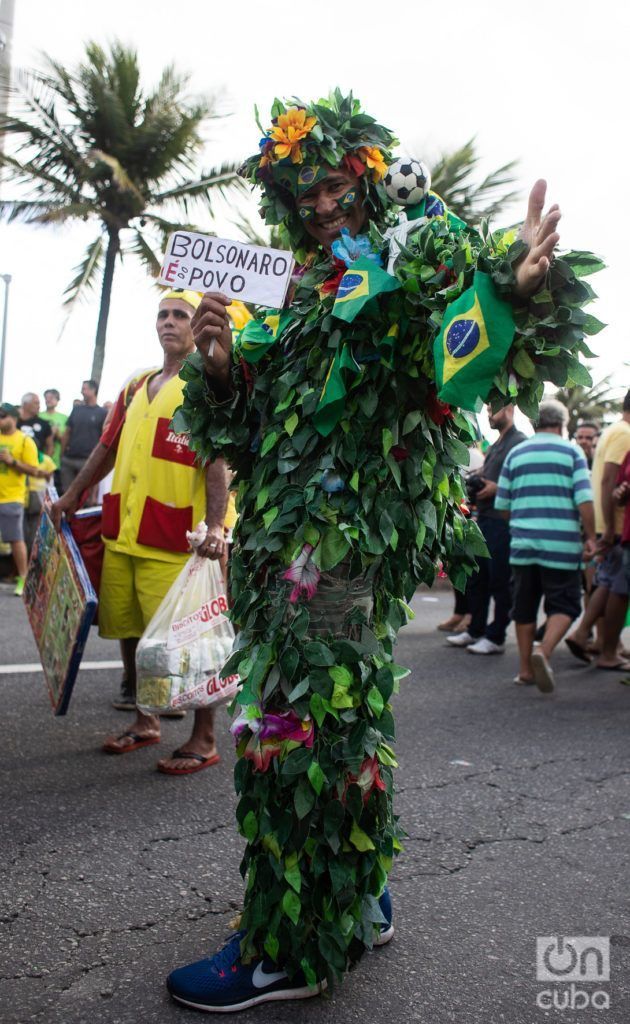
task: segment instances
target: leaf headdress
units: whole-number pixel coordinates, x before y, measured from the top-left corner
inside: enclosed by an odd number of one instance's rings
[[[241,176],[264,191],[260,206],[261,215],[268,225],[284,225],[293,250],[311,250],[316,244],[306,231],[298,209],[297,199],[325,176],[327,167],[343,167],[358,176],[370,220],[382,226],[390,202],[381,183],[392,157],[390,149],[398,143],[391,132],[362,111],[360,102],[351,94],[344,96],[338,88],[328,96],[308,105],[296,97],[285,101],[275,100],[271,112],[272,124],[266,131],[258,122],[262,135],[258,152],[247,159],[240,169]]]

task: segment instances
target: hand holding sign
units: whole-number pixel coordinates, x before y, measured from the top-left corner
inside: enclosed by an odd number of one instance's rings
[[[232,333],[229,323],[227,309],[232,300],[221,293],[207,292],[204,296],[191,321],[194,342],[203,360],[207,374],[227,386],[229,380],[229,371],[232,343]]]
[[[285,251],[222,239],[193,232],[176,231],[169,238],[159,281],[167,286],[202,292],[220,293],[231,298],[280,309],[284,302],[294,263],[292,255]]]

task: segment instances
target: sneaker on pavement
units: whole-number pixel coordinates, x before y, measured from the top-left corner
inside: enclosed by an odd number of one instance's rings
[[[504,653],[505,649],[505,644],[497,644],[491,641],[487,637],[483,637],[467,647],[469,653],[480,655],[491,655]]]
[[[127,679],[122,679],[120,686],[120,692],[118,697],[111,702],[111,706],[117,710],[126,711],[136,711],[136,697],[135,688],[131,685]]]
[[[235,1012],[246,1009],[262,1002],[305,999],[316,996],[326,988],[325,980],[312,987],[308,985],[302,972],[298,972],[292,979],[269,958],[256,959],[247,964],[241,962],[240,945],[244,932],[237,932],[220,951],[210,958],[174,970],[167,979],[167,989],[175,1000],[189,1007],[208,1012]]]
[[[477,638],[473,637],[466,630],[465,632],[454,634],[447,637],[446,640],[449,645],[457,647],[466,647],[477,642]]]
[[[189,1007],[208,1012],[237,1012],[263,1002],[295,1000],[318,996],[327,986],[325,979],[313,987],[308,985],[302,971],[289,980],[287,974],[268,958],[257,959],[246,965],[241,962],[240,943],[244,933],[240,931],[234,934],[221,951],[211,957],[175,970],[167,977],[167,989],[175,1000]],[[379,900],[379,906],[386,920],[380,924],[378,937],[374,939],[374,946],[382,946],[390,941],[394,933],[391,896],[386,886]]]
[[[379,906],[386,920],[379,925],[379,932],[373,943],[374,947],[385,945],[390,941],[394,934],[393,917],[393,913],[391,897],[388,887],[385,888],[379,900]]]
[[[17,576],[15,588],[13,592],[14,596],[22,597],[25,583],[25,577],[21,576]]]

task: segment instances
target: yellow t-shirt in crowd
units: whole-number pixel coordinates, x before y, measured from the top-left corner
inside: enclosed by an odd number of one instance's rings
[[[27,493],[25,503],[28,506],[28,492],[34,493],[37,492],[45,492],[49,482],[45,477],[29,477],[27,484]],[[56,468],[56,464],[53,457],[43,453],[39,453],[38,468],[47,473],[54,473]]]
[[[0,503],[24,503],[27,489],[27,476],[19,470],[0,460]],[[14,459],[34,467],[38,467],[38,452],[35,442],[18,429],[11,434],[0,434],[0,448],[6,448]]]
[[[592,482],[594,497],[595,519],[596,533],[603,533],[605,529],[601,503],[601,485],[605,463],[609,462],[620,466],[630,449],[630,423],[622,420],[603,430],[598,441],[592,467]],[[617,506],[615,513],[615,535],[620,536],[623,530],[624,506]]]

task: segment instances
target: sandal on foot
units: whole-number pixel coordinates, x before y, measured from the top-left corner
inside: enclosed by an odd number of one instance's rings
[[[514,677],[513,681],[515,684],[523,686],[528,685],[534,685],[536,681],[532,678],[523,678],[518,674]]]
[[[630,670],[630,662],[620,661],[612,665],[604,665],[596,664],[595,666],[598,670],[602,671],[606,671],[623,672]]]
[[[578,642],[570,638],[566,638],[565,643],[572,654],[579,660],[588,664],[590,664],[592,659],[586,648],[582,647]]]
[[[543,653],[534,649],[531,656],[532,669],[535,683],[540,691],[544,693],[551,693],[554,689],[554,674],[552,669]]]
[[[158,764],[157,769],[159,772],[170,775],[185,775],[195,773],[220,762],[220,755],[216,753],[208,756],[204,756],[194,752],[178,749],[173,751],[171,756],[171,760],[178,759],[189,759],[198,762],[195,766],[183,769],[179,768],[172,768],[165,764]]]
[[[464,615],[453,614],[449,619],[441,623],[437,627],[438,631],[448,632],[452,632],[460,625],[464,618]]]
[[[141,748],[146,746],[158,744],[160,741],[160,737],[151,736],[144,736],[128,730],[117,737],[106,740],[102,748],[104,752],[111,754],[124,754]],[[121,741],[127,738],[128,737],[134,742],[121,745]]]

